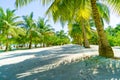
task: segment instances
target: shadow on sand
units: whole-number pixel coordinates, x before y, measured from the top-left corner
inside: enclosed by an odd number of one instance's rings
[[[36,57],[28,59],[27,59],[21,62],[13,64],[5,65],[1,66],[0,69],[0,80],[111,80],[111,79],[115,80],[119,80],[120,78],[120,77],[118,77],[120,74],[120,62],[110,59],[106,59],[101,57],[95,56],[97,57],[92,57],[88,59],[77,62],[73,62],[68,64],[61,64],[58,66],[57,67],[51,66],[49,65],[53,64],[58,61],[62,58],[69,54],[76,54],[81,53],[79,52],[85,53],[89,51],[89,49],[85,49],[79,46],[75,45],[70,45],[68,46],[63,46],[63,47],[46,50],[41,51],[32,53],[25,53],[13,54],[3,57],[0,58],[0,60],[5,59],[17,57],[29,55],[33,55]],[[93,49],[92,52],[97,51]]]

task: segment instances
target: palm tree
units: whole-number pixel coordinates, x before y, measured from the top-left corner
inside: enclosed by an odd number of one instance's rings
[[[68,30],[70,30],[68,32],[71,38],[72,38],[72,42],[79,45],[82,45],[82,40],[83,42],[82,38],[83,40],[82,35],[82,30],[79,24],[77,23],[73,24],[69,24],[68,26]]]
[[[24,24],[23,22],[24,28],[26,28],[27,33],[26,31],[26,33],[29,43],[29,49],[33,48],[32,47],[33,39],[40,36],[40,34],[38,30],[37,31],[37,27],[35,21],[33,19],[33,11],[30,15],[24,16],[23,15]]]
[[[39,18],[37,22],[37,28],[40,33],[41,33],[41,41],[43,45],[44,48],[46,44],[47,47],[47,41],[48,39],[47,38],[52,35],[54,35],[54,29],[52,28],[51,27],[48,23],[47,25],[48,20],[46,20],[43,18]]]
[[[90,32],[90,28],[86,20],[86,22],[84,20],[82,20],[83,23],[81,23],[82,24],[81,26],[82,26],[82,34],[83,34],[83,44],[85,48],[90,48],[90,45],[87,37],[87,31],[86,30],[88,30],[88,32]],[[84,23],[84,24],[83,24]]]
[[[113,51],[108,42],[106,35],[104,31],[103,26],[101,22],[100,16],[96,5],[96,0],[91,0],[91,5],[93,16],[97,30],[99,37],[99,54],[100,56],[109,57],[114,57],[114,55]]]
[[[20,47],[24,47],[28,40],[27,41],[26,30],[27,29],[21,28],[22,29],[22,33],[25,33],[23,34],[19,34],[17,38],[14,39],[14,44],[16,44],[16,48],[18,49]]]
[[[90,35],[90,30],[89,26],[84,26],[83,28],[81,24],[79,24],[79,21],[77,24],[77,22],[73,24],[69,24],[68,26],[69,26],[68,30],[69,28],[69,35],[72,37],[73,41],[74,42],[80,44],[78,45],[82,45],[82,42],[83,42],[83,45],[85,48],[89,48],[90,47],[88,41],[86,37],[88,37],[89,33]],[[87,42],[84,42],[82,41],[86,41]],[[83,32],[83,30],[84,30],[84,31]]]
[[[57,45],[61,45],[68,44],[70,41],[69,37],[66,35],[68,34],[63,31],[65,30],[61,30],[56,32],[57,40]]]
[[[13,10],[7,9],[5,13],[4,11],[1,7],[0,10],[0,18],[1,30],[0,28],[1,34],[3,36],[1,36],[3,40],[4,43],[6,43],[6,47],[5,51],[7,51],[11,48],[9,48],[10,46],[10,42],[12,38],[17,37],[19,37],[17,36],[21,33],[17,33],[20,32],[21,29],[18,27],[16,26],[21,23],[21,21],[17,21],[15,20],[19,18],[19,16],[17,16],[14,14],[15,10]]]
[[[98,34],[99,38],[99,54],[100,56],[109,57],[114,57],[114,55],[113,51],[108,42],[107,38],[105,34],[101,20],[100,13],[99,15],[98,9],[96,5],[97,2],[99,2],[99,0],[75,0],[75,2],[71,0],[67,1],[69,0],[49,0],[54,2],[53,3],[51,6],[53,6],[53,13],[60,8],[60,7],[58,8],[54,7],[59,4],[59,3],[63,3],[63,5],[64,6],[58,5],[62,7],[61,8],[65,7],[68,9],[62,9],[64,10],[60,12],[59,10],[59,12],[63,15],[65,14],[62,14],[63,12],[67,14],[69,14],[72,16],[67,17],[69,18],[73,17],[72,15],[76,13],[73,12],[76,12],[76,9],[73,9],[77,6],[79,8],[78,11],[81,9],[86,9],[85,7],[87,3],[88,7],[89,8],[93,11],[91,11],[93,15],[93,19],[94,19]],[[119,2],[120,1],[107,0],[111,4],[113,3],[112,7],[113,5],[114,7],[114,4],[118,4]],[[21,3],[23,2],[21,1],[20,3],[20,0],[16,0],[16,4],[17,4],[26,5]],[[54,17],[55,20],[57,20],[57,18],[60,18],[64,21],[66,18],[64,17],[61,18],[62,17]],[[72,14],[69,12],[70,10],[74,13]],[[29,3],[29,2],[22,1],[24,2],[27,4],[27,3]],[[57,14],[52,15],[55,16],[57,16]],[[28,0],[31,2],[33,0]],[[115,5],[115,8],[117,6],[119,5]],[[75,4],[76,5],[71,5],[71,4]],[[69,10],[67,13],[66,10]],[[117,9],[119,9],[118,6]],[[48,0],[44,0],[46,1]],[[55,4],[55,6],[53,5]],[[80,5],[77,5],[78,4]],[[58,14],[58,11],[57,12]]]

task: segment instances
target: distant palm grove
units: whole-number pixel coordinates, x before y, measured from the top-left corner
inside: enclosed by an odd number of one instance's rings
[[[44,18],[38,18],[38,20],[33,20],[33,13],[29,14],[31,15],[22,16],[23,20],[16,20],[21,17],[17,16],[14,14],[15,10],[12,10],[8,9],[5,11],[4,12],[2,8],[0,8],[0,46],[1,48],[5,47],[5,51],[11,50],[11,49],[28,48],[30,49],[34,47],[46,47],[50,46],[57,45],[69,44],[70,42],[70,40],[66,33],[62,30],[55,32],[55,31],[48,23],[47,25],[47,20],[44,20]]]
[[[39,0],[45,5],[50,5],[47,11],[46,10],[46,15],[48,15],[52,17],[54,21],[55,22],[60,21],[62,25],[67,24],[68,28],[68,33],[65,33],[63,29],[59,31],[55,32],[54,28],[49,24],[46,22],[49,20],[44,20],[46,19],[40,17],[36,20],[33,19],[34,13],[32,12],[28,15],[24,15],[22,16],[22,20],[19,19],[20,17],[14,14],[15,10],[6,9],[8,10],[4,11],[1,7],[0,10],[0,48],[5,50],[6,51],[14,49],[28,48],[30,49],[36,47],[45,47],[59,45],[69,44],[71,43],[80,45],[85,47],[86,48],[90,48],[90,44],[100,45],[99,46],[99,54],[100,56],[109,57],[114,57],[114,54],[112,49],[111,46],[119,46],[120,44],[120,27],[119,23],[114,29],[110,25],[106,28],[104,28],[104,26],[105,22],[109,24],[110,20],[110,14],[109,5],[115,12],[119,13],[119,3],[120,1],[116,0],[67,0]],[[28,4],[33,1],[38,1],[36,0],[16,0],[16,7],[21,7]]]

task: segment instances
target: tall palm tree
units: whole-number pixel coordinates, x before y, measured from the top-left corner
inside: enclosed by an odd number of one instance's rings
[[[43,47],[45,47],[45,45],[48,45],[46,44],[48,39],[47,38],[52,35],[54,34],[54,30],[50,25],[50,24],[46,23],[49,21],[44,19],[44,18],[39,18],[37,22],[37,28],[39,32],[40,32],[42,37],[41,38],[41,42],[43,43]]]
[[[14,14],[15,10],[13,10],[7,9],[5,13],[4,11],[1,7],[0,10],[0,17],[1,31],[2,38],[4,43],[5,43],[6,47],[5,51],[8,51],[9,50],[10,42],[11,38],[16,37],[21,33],[17,33],[20,31],[18,30],[22,30],[18,27],[16,26],[22,22],[20,21],[16,21],[17,18],[18,20],[19,16],[17,16]]]
[[[82,36],[82,32],[81,28],[79,24],[75,23],[76,24],[69,24],[68,27],[69,32],[68,32],[71,38],[72,38],[72,42],[79,45],[82,45],[82,40],[83,42],[82,38],[83,40]]]
[[[114,57],[114,55],[113,51],[108,42],[106,35],[104,31],[103,26],[101,22],[100,16],[96,5],[96,0],[91,0],[91,5],[93,16],[97,30],[99,37],[99,54],[100,56],[109,57]]]
[[[89,48],[90,47],[88,42],[89,41],[85,39],[87,39],[86,36],[87,38],[90,33],[90,29],[88,25],[87,27],[86,24],[83,28],[82,26],[79,22],[75,22],[77,23],[67,25],[69,26],[68,31],[69,29],[69,34],[73,39],[73,43],[75,40],[75,43],[79,43],[77,44],[82,45],[82,41],[83,42],[83,46],[87,48]],[[86,22],[85,21],[85,23],[86,23]],[[83,30],[84,30],[84,31],[83,32]],[[84,42],[85,41],[87,42]]]
[[[26,27],[26,32],[27,30],[26,34],[29,42],[29,49],[33,48],[32,47],[32,43],[34,38],[39,36],[40,35],[38,29],[37,31],[37,27],[35,21],[33,19],[33,11],[30,15],[24,16],[23,17],[24,23],[23,24],[25,29]]]

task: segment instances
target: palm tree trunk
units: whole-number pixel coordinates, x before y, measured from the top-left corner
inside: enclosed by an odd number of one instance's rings
[[[30,34],[30,38],[29,49],[33,48],[32,47],[32,36]]]
[[[33,48],[32,47],[32,41],[30,41],[29,45],[29,49]]]
[[[35,45],[35,48],[37,48],[37,42]]]
[[[6,46],[5,51],[8,51],[9,49],[8,42],[6,42]]]
[[[7,34],[6,40],[7,38],[6,42],[6,46],[5,51],[8,51],[9,49],[9,45],[8,36]]]
[[[113,58],[114,56],[113,50],[112,49],[108,42],[107,38],[105,33],[101,22],[100,17],[96,4],[96,0],[91,0],[91,4],[93,16],[97,30],[99,38],[99,55],[104,57]]]
[[[79,40],[79,44],[81,47],[82,44],[82,40],[80,36],[78,40]]]
[[[86,22],[82,21],[83,23],[80,24],[82,24],[82,28],[83,38],[83,46],[86,48],[90,48],[90,45],[88,40],[87,37],[85,29],[85,24],[83,24]]]

